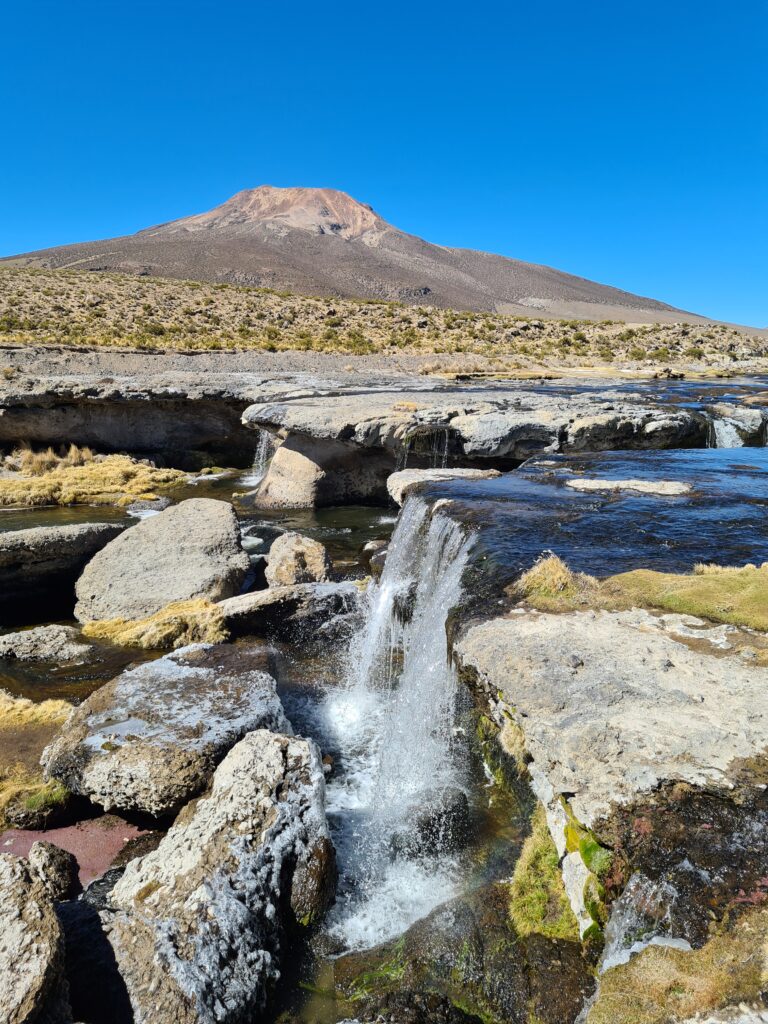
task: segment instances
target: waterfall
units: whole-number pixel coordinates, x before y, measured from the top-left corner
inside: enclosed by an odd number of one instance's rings
[[[601,972],[629,961],[631,957],[651,945],[663,945],[687,950],[691,948],[687,940],[669,935],[673,927],[673,912],[679,893],[670,882],[662,880],[653,881],[637,871],[631,878],[619,899],[615,901],[605,931],[605,943],[600,964]]]
[[[720,448],[738,448],[744,446],[744,442],[735,425],[732,421],[726,419],[714,418],[711,425],[712,429],[709,447]]]
[[[264,430],[259,430],[257,446],[255,450],[253,463],[251,469],[240,477],[240,483],[245,486],[256,488],[266,474],[268,466],[273,454],[273,439],[271,434]]]
[[[439,838],[423,832],[440,828],[440,815],[449,794],[461,793],[465,773],[454,733],[457,681],[447,650],[446,622],[462,593],[461,580],[472,541],[459,525],[440,513],[432,514],[425,501],[415,496],[407,499],[394,533],[381,580],[369,586],[363,623],[349,644],[345,685],[327,695],[324,710],[325,726],[341,761],[336,777],[329,782],[327,806],[338,852],[341,878],[337,903],[328,920],[328,932],[346,948],[365,948],[396,935],[458,891],[460,873],[457,855],[443,849]]]

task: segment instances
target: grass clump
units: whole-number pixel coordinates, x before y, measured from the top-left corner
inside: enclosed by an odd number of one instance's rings
[[[18,465],[18,472],[12,476],[0,479],[0,506],[26,506],[92,504],[127,504],[136,499],[150,500],[158,496],[156,492],[165,492],[181,486],[186,482],[186,474],[176,469],[160,469],[125,455],[94,456],[90,449],[80,449],[72,445],[66,455],[58,456],[50,449],[43,452],[19,451],[6,464]]]
[[[152,616],[139,620],[112,619],[87,623],[82,630],[84,636],[119,646],[147,649],[177,649],[192,643],[220,643],[229,639],[229,633],[222,614],[215,603],[202,599],[173,602]]]
[[[558,853],[548,829],[544,808],[538,803],[532,819],[532,830],[525,842],[516,865],[510,888],[510,917],[518,935],[524,936],[536,933],[555,939],[579,940],[579,928],[566,894],[561,876]]]
[[[597,584],[593,578],[584,574],[574,572],[556,555],[550,552],[542,554],[530,569],[521,576],[514,587],[514,594],[529,601],[533,606],[542,610],[555,611],[567,610],[588,603],[589,598]]]
[[[729,1005],[758,1002],[768,982],[766,947],[768,940],[768,911],[763,909],[744,916],[732,930],[714,936],[700,950],[688,951],[652,945],[625,964],[606,971],[601,978],[598,996],[587,1017],[587,1024],[664,1024],[672,1020],[685,1020],[707,1014]]]

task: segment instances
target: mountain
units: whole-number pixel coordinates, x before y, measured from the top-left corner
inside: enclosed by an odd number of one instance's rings
[[[435,245],[399,230],[384,220],[370,207],[335,189],[260,187],[240,192],[213,210],[155,226],[129,236],[52,248],[8,258],[28,266],[106,271],[257,286],[305,294],[395,300],[413,304],[515,314],[647,322],[703,319],[663,303],[542,266],[477,251]]]

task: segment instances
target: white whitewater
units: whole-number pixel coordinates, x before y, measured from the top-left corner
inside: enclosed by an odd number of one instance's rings
[[[670,934],[672,926],[671,912],[678,898],[678,892],[672,884],[663,880],[654,881],[637,871],[629,881],[623,893],[613,905],[605,931],[605,943],[599,967],[601,973],[613,967],[626,963],[635,955],[651,945],[661,945],[687,950],[692,949],[687,940]]]
[[[274,442],[271,434],[264,430],[258,430],[259,437],[253,460],[252,468],[240,477],[240,483],[247,487],[256,488],[265,475],[274,452]]]
[[[448,656],[446,626],[448,615],[461,598],[461,579],[471,544],[461,527],[440,513],[431,516],[425,502],[414,497],[407,499],[391,542],[382,579],[369,587],[364,623],[350,644],[345,686],[329,694],[324,705],[324,727],[339,752],[340,770],[329,785],[327,805],[339,857],[340,879],[338,899],[327,923],[329,933],[349,949],[365,948],[397,935],[458,891],[461,873],[456,857],[426,852],[417,856],[394,852],[393,841],[408,829],[415,809],[427,812],[439,803],[441,792],[464,783],[462,758],[456,754],[454,738],[457,680]]]
[[[711,446],[717,448],[738,448],[744,446],[744,442],[735,426],[731,421],[724,419],[714,419],[712,424],[714,435],[714,442]]]

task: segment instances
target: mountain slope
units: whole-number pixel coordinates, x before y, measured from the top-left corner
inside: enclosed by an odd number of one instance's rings
[[[407,303],[504,313],[650,322],[703,319],[668,305],[546,267],[481,252],[434,245],[389,225],[368,206],[335,189],[261,187],[241,192],[209,212],[158,225],[129,236],[47,249],[11,258],[22,265],[108,271],[266,287],[303,294],[397,300]]]

